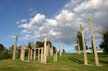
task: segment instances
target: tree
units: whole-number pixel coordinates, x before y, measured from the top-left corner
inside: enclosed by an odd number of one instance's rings
[[[37,41],[36,43],[36,47],[39,48],[44,46],[44,43],[40,41]]]
[[[77,52],[79,50],[77,49],[82,50],[83,50],[82,40],[82,36],[80,31],[78,31],[77,35],[77,39],[76,44],[77,44],[75,48],[76,48]],[[86,49],[88,49],[88,46],[86,45]],[[86,44],[86,40],[85,43]]]
[[[5,48],[3,44],[0,44],[0,59],[6,59],[12,57],[12,56],[9,52],[9,50]]]
[[[63,49],[63,53],[66,53],[65,49]]]
[[[3,44],[0,44],[0,55],[5,49],[5,48]]]
[[[104,49],[104,52],[107,53],[108,53],[108,31],[106,31],[102,33],[103,37],[103,41],[100,45],[100,48]]]

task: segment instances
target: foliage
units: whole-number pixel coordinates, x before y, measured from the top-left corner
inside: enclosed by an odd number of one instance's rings
[[[0,60],[3,59],[7,59],[11,57],[11,55],[8,49],[5,48],[3,44],[0,44]]]
[[[79,40],[79,44],[80,50],[83,50],[82,40],[82,36],[80,30],[77,34],[77,41],[76,42],[77,46],[75,47],[77,51],[78,49],[78,42]],[[86,49],[88,49],[87,45],[86,45]],[[86,44],[86,40],[85,43]]]
[[[0,55],[5,49],[5,48],[3,44],[0,44]]]
[[[107,31],[102,34],[103,36],[103,41],[100,45],[100,47],[104,49],[104,52],[108,53],[108,31]]]

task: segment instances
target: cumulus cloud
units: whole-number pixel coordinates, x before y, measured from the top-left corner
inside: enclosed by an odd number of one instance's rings
[[[57,26],[58,23],[57,22],[55,19],[48,19],[46,20],[48,24],[48,25],[53,26]]]
[[[32,18],[30,18],[31,20],[27,23],[26,23],[19,25],[20,28],[29,29],[34,28],[32,27],[36,24],[38,24],[44,21],[45,19],[45,15],[39,13],[37,14]],[[25,21],[25,20],[24,19],[24,21]]]
[[[104,24],[107,24],[108,22],[108,13],[107,15],[108,9],[107,10],[108,6],[108,0],[70,0],[65,6],[64,4],[64,8],[57,14],[53,17],[52,18],[48,18],[43,14],[37,13],[33,18],[32,17],[30,21],[23,24],[21,24],[20,23],[19,28],[23,28],[22,32],[28,35],[33,35],[30,37],[36,36],[36,38],[41,40],[46,36],[47,36],[49,40],[56,42],[60,41],[60,40],[65,44],[71,45],[72,43],[75,44],[76,42],[76,35],[77,33],[80,29],[80,24],[83,24],[85,28],[86,32],[85,30],[85,37],[87,41],[90,41],[91,36],[90,35],[90,31],[89,27],[90,29],[88,22],[88,16],[91,15],[92,17],[95,29],[95,38],[98,40],[102,38],[103,37],[99,34],[99,30],[100,31],[102,27],[100,27]],[[27,33],[30,32],[32,33]],[[24,36],[27,37],[29,36]]]

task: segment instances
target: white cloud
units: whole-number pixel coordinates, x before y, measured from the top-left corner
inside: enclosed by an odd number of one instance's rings
[[[46,20],[48,24],[48,25],[53,26],[57,26],[57,24],[58,24],[56,20],[52,19],[48,19]]]
[[[21,23],[25,23],[27,20],[28,19],[23,19],[22,18]]]
[[[32,24],[27,23],[19,25],[19,28],[30,29],[34,26],[30,25]]]
[[[40,23],[45,19],[45,15],[38,13],[40,14],[36,14],[34,17],[30,22],[30,24],[33,24]]]
[[[36,39],[41,39],[41,40],[46,36],[48,36],[49,40],[56,42],[58,42],[60,40],[65,44],[73,45],[72,44],[72,43],[76,43],[76,35],[80,28],[80,24],[83,24],[85,28],[86,32],[85,30],[85,38],[90,41],[91,36],[90,35],[90,29],[87,18],[89,14],[93,16],[93,20],[95,28],[95,35],[96,39],[100,39],[101,37],[99,33],[97,33],[101,30],[101,26],[104,24],[108,23],[108,19],[107,21],[108,16],[107,11],[108,13],[108,0],[70,0],[58,14],[51,18],[47,18],[44,14],[40,14],[40,13],[37,14],[32,18],[31,19],[28,23],[26,23],[19,25],[19,27],[24,29],[23,30],[22,32],[28,34],[27,32],[33,32],[28,35],[32,35],[31,34],[33,35],[29,37],[37,36],[36,37],[38,38]],[[77,5],[72,5],[72,4],[76,4]]]
[[[29,19],[31,20],[27,23],[26,23],[19,25],[20,28],[29,29],[33,28],[34,25],[40,23],[45,20],[45,15],[39,13],[37,14],[32,18]],[[23,19],[22,21],[24,22],[26,20]]]
[[[74,14],[73,13],[68,11],[69,10],[62,10],[60,14],[56,16],[56,19],[59,21],[71,21],[74,16]]]
[[[61,33],[57,32],[56,32],[52,30],[50,30],[49,33],[49,35],[53,36],[57,36]]]

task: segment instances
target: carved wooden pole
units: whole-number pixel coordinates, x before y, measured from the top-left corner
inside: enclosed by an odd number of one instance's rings
[[[41,62],[39,63],[43,63],[43,46],[41,49]]]
[[[33,53],[32,49],[30,49],[30,50],[30,60],[32,60],[33,56],[32,57]]]
[[[93,22],[92,21],[90,17],[89,20],[90,24],[89,22],[90,25],[91,35],[93,47],[95,59],[95,63],[98,67],[99,63],[98,54],[97,52],[95,39],[94,34]]]
[[[87,65],[88,63],[87,56],[85,43],[84,36],[84,29],[81,23],[80,25],[81,32],[82,38],[82,42],[84,54],[84,64]]]
[[[34,44],[34,55],[33,59],[35,62],[36,58],[36,44]]]
[[[40,62],[40,47],[38,50],[38,62]]]
[[[48,42],[47,49],[47,56],[51,55],[50,54],[50,48],[51,48],[49,43]]]
[[[28,48],[28,62],[30,62],[30,48]]]
[[[16,58],[16,51],[17,45],[18,33],[16,33],[16,37],[15,37],[13,50],[13,55],[12,59],[15,60]]]
[[[57,50],[56,53],[54,55],[54,62],[57,62]]]
[[[79,38],[78,41],[78,54],[82,53],[80,51],[80,49]]]
[[[25,46],[23,44],[21,47],[20,58],[21,61],[24,61],[25,53]]]
[[[61,42],[59,42],[59,55],[62,56],[62,49]]]
[[[46,55],[48,58],[48,47],[49,49],[48,45],[46,45]],[[45,43],[47,44],[47,42]]]
[[[50,56],[53,56],[53,46],[51,46],[50,51]]]
[[[46,44],[47,38],[45,38],[44,43],[44,59],[43,63],[46,64],[47,62],[47,58],[46,54],[47,50],[46,52],[47,45]]]

